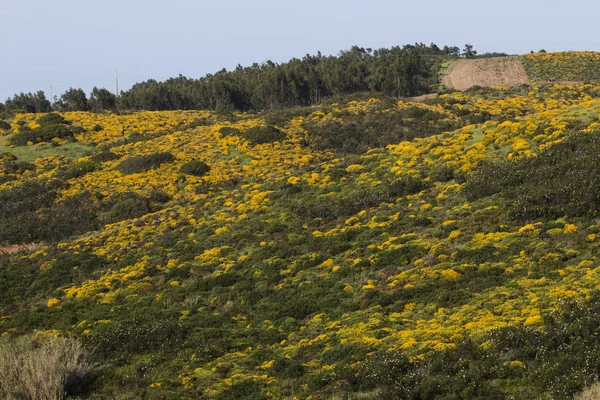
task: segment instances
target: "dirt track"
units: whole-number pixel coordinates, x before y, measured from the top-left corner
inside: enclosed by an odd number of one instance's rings
[[[24,250],[30,252],[28,251],[33,251],[38,249],[42,247],[43,245],[44,244],[36,243],[31,243],[33,244],[17,245],[12,245],[0,246],[0,254],[13,254],[19,251]]]
[[[517,57],[499,57],[492,58],[469,60],[461,60],[443,77],[442,83],[452,89],[465,90],[473,86],[494,86],[500,84],[505,84],[510,86],[514,86],[528,83],[529,81],[521,63]]]

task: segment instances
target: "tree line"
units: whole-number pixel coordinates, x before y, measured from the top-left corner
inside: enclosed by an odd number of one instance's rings
[[[119,97],[105,89],[94,88],[88,98],[82,89],[71,88],[53,101],[48,100],[43,91],[16,94],[0,106],[0,111],[14,112],[87,111],[206,109],[222,111],[233,110],[257,110],[318,104],[325,98],[363,92],[379,93],[397,98],[415,96],[428,93],[436,89],[439,82],[438,67],[443,59],[449,57],[471,57],[477,54],[469,44],[462,52],[458,47],[439,47],[435,44],[427,45],[418,43],[413,45],[396,46],[376,50],[355,46],[334,56],[324,56],[320,52],[279,64],[269,61],[247,67],[238,66],[232,71],[223,70],[198,79],[187,78],[181,75],[159,82],[153,79],[134,84],[131,89],[121,92]]]

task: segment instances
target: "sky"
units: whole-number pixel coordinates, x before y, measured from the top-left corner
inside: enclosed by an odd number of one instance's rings
[[[600,11],[600,3],[590,0],[505,0],[497,2],[478,0],[369,0],[243,0],[104,0],[100,1],[78,0],[0,0],[0,103],[15,93],[44,90],[46,96],[59,95],[70,87],[82,87],[88,94],[94,86],[115,90],[115,76],[118,69],[120,91],[127,89],[133,84],[151,78],[163,80],[180,74],[195,78],[227,68],[269,60],[280,62],[320,51],[324,54],[335,54],[354,45],[374,49],[418,42],[462,47],[469,42],[480,52],[501,52],[521,54],[542,49],[549,51],[584,50],[600,50],[600,25],[596,22]]]

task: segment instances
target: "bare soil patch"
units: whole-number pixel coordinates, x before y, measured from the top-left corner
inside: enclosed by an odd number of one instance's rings
[[[0,254],[13,254],[20,251],[25,251],[29,252],[34,251],[42,247],[44,243],[30,243],[32,244],[13,245],[9,245],[1,246],[0,244]]]
[[[526,73],[518,57],[499,57],[493,58],[467,60],[463,60],[459,62],[452,68],[448,72],[442,79],[442,83],[451,89],[464,90],[474,86],[493,86],[501,84],[512,86],[516,86],[529,83]]]

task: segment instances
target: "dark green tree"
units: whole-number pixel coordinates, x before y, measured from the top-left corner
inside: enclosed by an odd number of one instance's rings
[[[80,88],[77,89],[73,88],[69,88],[66,92],[61,95],[60,99],[56,103],[56,107],[61,111],[88,111],[89,107],[87,97],[84,91]]]
[[[92,111],[116,111],[117,100],[116,95],[107,90],[108,89],[94,87],[92,91],[88,102],[89,110]]]
[[[463,57],[470,59],[475,57],[477,55],[477,51],[475,49],[474,51],[474,46],[470,44],[465,44],[465,46],[462,53]]]
[[[24,94],[26,93],[15,94],[12,98],[6,99],[5,106],[6,111],[23,111],[33,113],[43,113],[51,111],[51,104],[49,100],[47,100],[43,91],[39,91],[33,94],[31,93]]]

